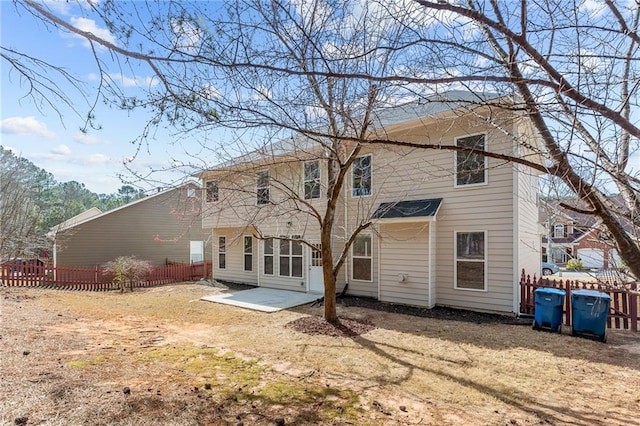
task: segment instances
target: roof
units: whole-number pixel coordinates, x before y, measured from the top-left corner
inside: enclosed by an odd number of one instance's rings
[[[133,206],[167,194],[178,189],[189,187],[197,188],[198,186],[193,183],[188,183],[179,187],[170,188],[131,202],[122,206],[101,213],[88,216],[83,216],[84,214],[93,209],[93,208],[86,211],[77,216],[51,228],[48,234],[53,234],[67,230],[88,222],[95,220]],[[73,221],[73,219],[79,216],[82,216],[80,220]],[[96,207],[95,209],[99,211]]]
[[[467,91],[448,91],[440,94],[436,94],[428,97],[394,106],[389,106],[377,109],[371,114],[372,126],[382,128],[409,121],[434,117],[445,112],[471,106],[478,106],[490,101],[505,97],[495,93],[475,93]],[[202,177],[207,171],[217,170],[264,160],[296,152],[304,152],[320,148],[320,143],[303,135],[296,135],[266,145],[260,148],[219,164],[212,168],[195,174],[194,176]],[[317,132],[322,133],[324,128],[317,128]]]
[[[420,217],[435,217],[440,207],[443,198],[435,198],[433,199],[428,199],[404,201],[381,203],[373,214],[371,218],[380,219],[404,219]]]

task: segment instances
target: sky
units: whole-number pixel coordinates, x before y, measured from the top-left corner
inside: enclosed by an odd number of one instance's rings
[[[28,97],[29,86],[3,59],[1,63],[0,145],[52,173],[58,182],[74,180],[84,184],[90,190],[97,193],[113,193],[124,184],[132,181],[133,177],[122,163],[137,154],[130,167],[143,174],[152,169],[168,168],[174,159],[182,157],[185,150],[184,141],[177,142],[170,132],[161,130],[155,134],[149,145],[138,152],[137,145],[133,143],[142,133],[150,117],[143,112],[131,113],[112,108],[98,102],[95,112],[96,122],[102,129],[82,132],[89,107],[87,101],[79,92],[68,87],[62,88],[74,103],[76,111],[60,102],[55,102],[56,108]],[[81,39],[46,26],[22,9],[18,10],[12,1],[0,0],[0,34],[2,46],[25,52],[64,67],[83,82],[86,93],[96,96],[95,77],[97,70],[89,45]],[[63,1],[49,3],[57,13],[70,23],[110,39],[109,31],[87,18],[79,18],[78,6],[71,7]],[[125,93],[135,96],[141,84],[148,84],[152,73],[140,68],[137,75],[133,74],[114,76]],[[157,174],[158,182],[132,182],[143,189],[151,189],[185,175]],[[124,175],[125,181],[120,180],[119,175]]]

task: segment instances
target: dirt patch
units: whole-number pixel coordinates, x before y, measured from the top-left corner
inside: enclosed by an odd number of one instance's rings
[[[426,310],[376,303],[367,299],[345,298],[337,305],[342,327],[329,327],[321,317],[323,307],[309,305],[269,314],[199,300],[202,296],[230,290],[224,287],[186,284],[140,290],[132,293],[98,293],[6,288],[0,289],[0,387],[0,424],[183,425],[381,425],[446,425],[469,424],[508,425],[559,424],[590,425],[594,424],[639,425],[640,399],[635,384],[640,382],[640,354],[633,349],[640,343],[637,332],[610,331],[607,344],[556,334],[540,332],[513,323],[514,318],[443,309]]]

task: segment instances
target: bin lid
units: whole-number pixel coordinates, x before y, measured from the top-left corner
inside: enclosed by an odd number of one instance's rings
[[[552,294],[556,295],[565,296],[566,292],[562,289],[543,287],[535,289],[535,293],[548,294]]]
[[[595,290],[583,289],[574,289],[576,290],[571,290],[571,292],[572,296],[585,297],[590,297],[594,298],[607,300],[611,300],[611,298],[609,294]]]

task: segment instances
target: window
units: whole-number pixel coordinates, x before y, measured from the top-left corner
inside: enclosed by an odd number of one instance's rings
[[[257,181],[257,204],[259,205],[268,204],[270,200],[270,180],[269,171],[258,172]]]
[[[274,248],[273,239],[267,239],[263,241],[264,249],[264,275],[274,275]]]
[[[226,237],[222,236],[221,235],[218,239],[218,268],[221,269],[226,269]]]
[[[244,271],[252,271],[253,267],[253,236],[244,236]]]
[[[279,262],[279,272],[280,276],[297,277],[302,277],[302,243],[298,241],[293,241],[281,239],[280,241]],[[295,236],[292,238],[299,238]]]
[[[486,157],[472,152],[456,152],[456,186],[475,185],[486,183],[486,169],[487,171]],[[459,147],[481,151],[485,151],[485,135],[481,134],[457,139],[455,144]]]
[[[361,234],[355,237],[352,247],[352,278],[355,280],[372,281],[372,236],[369,234]]]
[[[219,199],[219,190],[217,181],[207,181],[205,185],[205,198],[206,202],[217,202]]]
[[[481,290],[485,290],[486,254],[485,248],[486,234],[483,230],[482,232],[456,232],[456,239],[455,282],[455,287],[459,289]]]
[[[371,155],[366,155],[368,156],[359,157],[354,160],[352,167],[352,196],[363,196],[371,194],[372,184],[372,180],[371,165],[372,159]]]
[[[566,236],[565,232],[565,228],[563,224],[555,224],[554,227],[554,234],[553,238],[563,238]]]
[[[188,188],[187,191],[187,198],[194,198],[196,195],[196,190],[193,188]]]
[[[316,160],[317,161],[305,162],[304,165],[304,199],[313,199],[320,198],[320,163]]]

